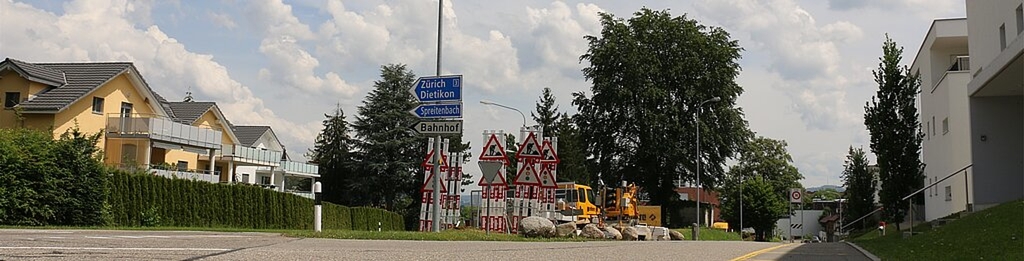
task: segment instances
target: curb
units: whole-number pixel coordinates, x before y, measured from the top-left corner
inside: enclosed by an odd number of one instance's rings
[[[874,261],[881,261],[881,259],[867,251],[853,243],[847,241],[843,242],[851,246],[857,250],[868,258]]]

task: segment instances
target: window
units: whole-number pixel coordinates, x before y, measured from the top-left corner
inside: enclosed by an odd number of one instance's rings
[[[932,124],[930,126],[931,135],[935,135],[935,123],[936,121],[934,116],[932,116],[932,121],[931,119]]]
[[[249,179],[250,177],[250,175],[248,174],[242,174],[242,182],[246,183],[250,183]]]
[[[92,112],[98,114],[102,114],[103,112],[104,99],[99,97],[94,97],[93,100],[92,108]]]
[[[7,108],[12,108],[18,104],[20,103],[20,92],[6,92],[5,94],[4,103],[4,107]]]
[[[1024,33],[1024,4],[1018,6],[1016,10],[1017,34],[1020,35],[1023,31]]]
[[[949,132],[948,117],[946,119],[945,117],[942,123],[943,135],[947,134]]]
[[[952,191],[951,186],[945,186],[945,192],[946,196],[945,201],[951,201],[952,199]]]
[[[260,184],[269,184],[271,183],[270,178],[269,176],[261,176],[260,179],[261,179]]]
[[[177,163],[176,167],[178,171],[187,171],[188,167],[188,162],[186,161],[182,161],[178,160]]]
[[[1002,24],[999,28],[1000,48],[1001,51],[1005,49],[1007,43],[1006,42],[1006,35],[1005,24]]]
[[[928,140],[930,140],[930,136],[931,122],[929,121],[928,120],[926,130],[924,131]]]

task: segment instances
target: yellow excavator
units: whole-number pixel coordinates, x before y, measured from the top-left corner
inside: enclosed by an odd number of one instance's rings
[[[602,224],[607,221],[618,221],[628,225],[633,225],[638,223],[640,219],[638,195],[639,189],[635,184],[628,184],[624,182],[620,188],[602,188],[599,195],[595,195],[595,191],[589,186],[568,182],[558,183],[558,189],[556,190],[557,214],[555,220],[561,222],[574,222],[579,225],[592,224]]]

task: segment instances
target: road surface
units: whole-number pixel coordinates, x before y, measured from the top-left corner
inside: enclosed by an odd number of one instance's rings
[[[801,249],[800,244],[788,245],[777,243],[708,241],[695,242],[691,241],[630,242],[616,241],[584,242],[490,242],[462,241],[458,242],[366,240],[308,239],[290,238],[271,233],[241,233],[174,231],[47,230],[0,230],[0,260],[44,259],[51,260],[320,260],[573,260],[587,259],[608,260],[730,260],[742,257],[748,260],[791,260],[793,256],[786,256],[784,249],[812,251],[816,249]],[[828,256],[815,254],[796,258],[795,260],[820,260]],[[846,256],[854,259],[831,259],[836,260],[867,260],[860,256]],[[819,249],[834,253],[836,249]]]

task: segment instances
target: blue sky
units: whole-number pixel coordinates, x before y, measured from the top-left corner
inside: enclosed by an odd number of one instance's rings
[[[787,141],[795,164],[805,176],[804,186],[837,184],[848,146],[868,146],[867,134],[862,123],[863,105],[876,90],[872,77],[886,32],[904,48],[905,65],[910,63],[933,19],[965,16],[963,0],[747,1],[733,0],[663,1],[446,1],[442,73],[464,75],[466,136],[478,148],[482,130],[501,129],[512,133],[522,123],[518,113],[478,104],[484,98],[530,112],[543,87],[552,87],[562,110],[573,112],[570,93],[589,89],[579,70],[585,66],[577,60],[587,46],[582,36],[598,34],[597,12],[608,12],[624,18],[643,7],[668,10],[675,15],[687,14],[707,25],[725,27],[745,50],[740,63],[743,69],[737,81],[746,89],[738,104],[746,113],[751,129],[763,136]],[[200,101],[216,101],[234,123],[271,125],[293,156],[311,147],[324,115],[339,103],[351,120],[384,63],[406,63],[417,75],[432,75],[435,69],[437,14],[437,0],[349,1],[306,0],[288,1],[129,1],[125,0],[25,1],[0,0],[0,56],[35,62],[102,61],[133,61],[153,88],[170,100],[180,100],[188,89]]]

